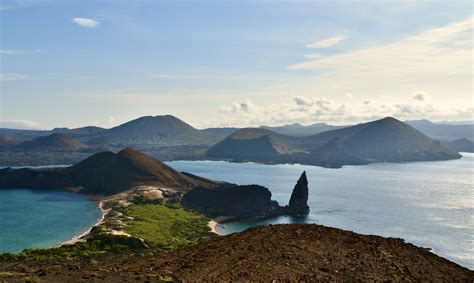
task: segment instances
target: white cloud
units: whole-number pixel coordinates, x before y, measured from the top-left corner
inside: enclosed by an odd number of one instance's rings
[[[27,75],[15,73],[0,73],[0,81],[14,81],[23,80],[27,80],[31,79],[31,77]]]
[[[89,18],[74,18],[72,21],[78,25],[84,27],[92,28],[97,26],[101,23],[96,20]]]
[[[16,55],[20,54],[37,53],[42,51],[38,49],[36,50],[16,50],[0,49],[0,55]]]
[[[316,70],[322,72],[320,78],[336,78],[340,81],[347,83],[355,82],[367,84],[390,85],[415,81],[435,80],[434,79],[472,76],[472,58],[473,53],[471,37],[472,37],[473,19],[471,18],[466,20],[449,24],[443,27],[429,30],[417,35],[408,37],[397,42],[381,46],[372,47],[340,54],[326,56],[293,65],[289,69],[302,70]]]
[[[221,108],[224,112],[237,113],[243,112],[246,113],[251,113],[256,111],[257,110],[253,103],[250,99],[247,99],[243,101],[238,103],[234,102],[231,107],[229,107],[225,106]]]
[[[313,49],[317,49],[328,48],[334,46],[338,44],[346,39],[346,36],[344,35],[336,35],[338,36],[333,36],[333,37],[318,41],[306,45],[307,48]]]
[[[371,100],[367,100],[363,102],[355,101],[348,103],[336,103],[329,99],[322,97],[311,98],[302,96],[298,96],[293,98],[290,103],[280,103],[264,105],[264,106],[252,104],[253,111],[248,111],[247,107],[241,107],[241,105],[249,102],[234,103],[231,107],[221,107],[222,116],[213,124],[219,126],[249,126],[272,125],[279,125],[298,122],[304,124],[310,124],[318,122],[327,122],[333,124],[354,124],[360,122],[365,122],[374,120],[389,116],[402,120],[406,120],[426,118],[436,121],[445,120],[471,120],[474,114],[474,107],[464,107],[458,108],[440,109],[431,104],[421,103],[396,103],[392,104],[386,103],[379,103]]]
[[[425,92],[415,92],[413,98],[413,99],[417,101],[424,102],[429,100],[432,98]]]
[[[0,128],[19,129],[39,129],[39,124],[36,122],[30,120],[16,119],[9,119],[7,120],[0,120]]]
[[[312,106],[313,104],[313,102],[309,99],[303,96],[298,96],[293,99],[295,103],[299,106]]]

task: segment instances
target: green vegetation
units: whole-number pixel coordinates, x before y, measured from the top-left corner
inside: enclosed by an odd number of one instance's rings
[[[208,238],[208,233],[210,229],[207,224],[209,219],[201,214],[192,211],[186,210],[176,205],[165,206],[167,205],[146,204],[142,205],[131,205],[124,209],[124,215],[134,218],[126,222],[125,232],[142,239],[153,248],[164,250],[170,250],[191,245]]]
[[[10,272],[0,272],[0,278],[8,278],[13,276],[14,275]]]
[[[120,253],[129,252],[133,249],[126,241],[126,237],[110,236],[109,240],[102,238],[103,239],[84,242],[80,242],[70,245],[63,245],[57,248],[43,249],[26,249],[18,254],[5,253],[0,255],[0,260],[10,260],[33,259],[40,260],[58,257],[67,258],[77,256],[84,256],[109,252]]]
[[[142,239],[149,245],[152,250],[165,251],[171,250],[186,246],[192,245],[198,242],[209,238],[208,218],[196,212],[184,209],[177,201],[173,199],[165,204],[137,204],[131,205],[126,208],[114,208],[132,219],[126,221],[125,231],[134,237],[107,234],[107,229],[103,226],[96,227],[93,233],[93,237],[85,242],[80,242],[70,245],[63,245],[59,247],[47,249],[26,249],[18,254],[9,254],[11,253],[0,254],[0,260],[11,260],[32,259],[41,260],[59,257],[64,258],[69,258],[77,256],[84,256],[108,252],[117,253],[130,253],[144,250],[147,246],[139,239]]]

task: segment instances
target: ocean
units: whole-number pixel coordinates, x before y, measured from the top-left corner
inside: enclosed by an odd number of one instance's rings
[[[0,253],[8,252],[15,253],[19,252],[27,248],[44,248],[53,246],[72,239],[73,237],[81,234],[89,229],[101,217],[101,213],[97,206],[96,202],[92,201],[81,195],[71,192],[56,190],[1,189],[0,190]]]
[[[380,163],[363,166],[346,166],[340,169],[331,169],[312,166],[283,164],[284,165],[269,165],[250,163],[232,163],[220,161],[175,161],[166,163],[179,171],[185,171],[215,180],[223,180],[239,184],[259,184],[269,188],[274,199],[282,205],[288,204],[292,190],[302,172],[306,170],[309,184],[309,204],[311,211],[306,217],[278,217],[262,220],[246,220],[228,223],[217,227],[219,233],[226,234],[245,230],[253,226],[286,223],[315,223],[354,231],[358,233],[400,238],[418,246],[431,248],[433,252],[474,270],[474,154],[464,153],[460,160],[404,163]]]
[[[220,161],[175,161],[166,163],[179,171],[185,171],[215,180],[222,180],[239,184],[258,184],[268,187],[272,193],[272,198],[285,206],[288,202],[293,188],[302,171],[306,171],[309,183],[309,204],[311,211],[306,217],[278,217],[262,220],[245,220],[218,225],[217,229],[220,233],[225,234],[242,231],[252,226],[285,223],[315,223],[354,231],[359,233],[401,238],[418,246],[431,248],[433,252],[474,270],[474,154],[464,153],[462,159],[447,161],[403,163],[382,163],[360,166],[346,166],[340,169],[331,169],[312,166],[283,164],[279,165],[269,165],[250,163],[232,163]],[[68,240],[90,228],[101,216],[96,204],[83,196],[69,192],[53,190],[1,189],[0,194],[0,252],[18,252],[25,248],[49,247]]]

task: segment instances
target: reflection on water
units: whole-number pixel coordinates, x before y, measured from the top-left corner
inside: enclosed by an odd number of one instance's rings
[[[463,158],[458,160],[430,162],[398,163],[382,163],[365,166],[347,166],[340,169],[329,169],[312,166],[281,164],[283,165],[268,165],[249,163],[232,163],[217,161],[181,161],[167,162],[176,169],[216,180],[223,180],[240,184],[259,184],[267,187],[271,190],[273,198],[283,205],[288,203],[292,190],[298,178],[303,171],[307,172],[309,184],[309,205],[312,211],[304,218],[279,216],[271,219],[249,219],[225,224],[225,228],[218,226],[218,232],[225,234],[241,231],[253,226],[284,223],[315,223],[354,231],[360,233],[402,238],[419,246],[429,247],[441,255],[470,268],[474,268],[474,154],[464,154]]]

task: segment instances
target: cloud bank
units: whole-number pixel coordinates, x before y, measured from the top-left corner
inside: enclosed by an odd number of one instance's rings
[[[301,96],[294,97],[291,101],[279,104],[263,105],[256,105],[249,99],[239,102],[234,103],[230,106],[220,107],[221,115],[216,124],[220,126],[244,126],[278,125],[292,123],[297,123],[308,124],[320,122],[324,122],[334,124],[353,124],[357,122],[365,122],[383,118],[389,116],[402,120],[423,119],[430,119],[435,121],[450,120],[472,120],[474,111],[474,107],[470,106],[462,107],[454,107],[447,109],[440,109],[427,101],[428,94],[415,93],[407,103],[393,103],[395,104],[384,103],[368,100],[360,102],[351,100],[341,104],[337,103],[330,99],[324,97],[312,98]]]
[[[18,119],[10,119],[6,120],[0,120],[0,128],[19,129],[26,129],[30,130],[35,129],[39,129],[39,124],[35,122],[30,120]]]

